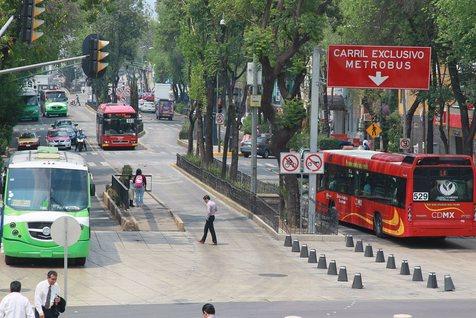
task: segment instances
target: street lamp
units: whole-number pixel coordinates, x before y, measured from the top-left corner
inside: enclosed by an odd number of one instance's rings
[[[224,18],[224,13],[219,23],[221,32],[220,37],[220,44],[223,44],[224,40],[224,36],[226,28],[226,22]],[[218,113],[219,107],[219,74],[220,70],[218,69],[217,68],[216,81],[216,113]],[[217,135],[218,147],[218,152],[222,151],[221,150],[221,124],[218,124],[218,131]],[[223,67],[222,62],[223,64],[221,50],[220,52],[220,66]],[[226,103],[226,94],[225,97],[222,103]],[[217,116],[216,114],[215,117]]]

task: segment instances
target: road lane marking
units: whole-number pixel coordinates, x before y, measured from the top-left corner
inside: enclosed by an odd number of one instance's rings
[[[100,162],[101,164],[101,165],[105,166],[109,166],[109,163],[105,161]]]
[[[97,166],[96,163],[92,162],[90,162],[89,161],[88,166],[93,167]]]

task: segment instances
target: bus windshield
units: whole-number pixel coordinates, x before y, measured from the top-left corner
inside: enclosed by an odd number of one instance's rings
[[[29,106],[33,106],[37,105],[37,96],[35,95],[33,96],[23,96],[23,98],[24,104]]]
[[[46,100],[50,102],[65,102],[68,100],[66,96],[65,92],[60,91],[58,92],[50,92],[46,93]]]
[[[426,201],[449,202],[469,202],[473,200],[473,171],[471,167],[440,168],[419,167],[414,170],[414,190],[413,197],[414,201]]]
[[[104,129],[104,133],[107,135],[120,135],[133,134],[136,132],[135,125],[135,118],[126,118],[121,115],[112,114],[105,116],[103,125]]]
[[[52,211],[75,212],[88,208],[88,182],[87,171],[78,170],[40,168],[11,168],[8,173],[6,203],[11,208],[24,211]]]

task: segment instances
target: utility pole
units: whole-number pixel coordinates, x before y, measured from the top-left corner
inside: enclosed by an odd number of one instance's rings
[[[312,73],[311,106],[310,136],[310,152],[314,153],[318,151],[317,142],[318,137],[319,111],[320,80],[320,47],[314,47],[312,59]],[[315,201],[317,182],[317,174],[309,174],[309,184],[308,224],[308,233],[313,234],[315,233],[315,209],[316,211]]]
[[[252,135],[251,164],[252,168],[251,183],[251,192],[255,194],[257,193],[257,119],[258,111],[257,107],[252,107]],[[257,96],[258,92],[258,77],[257,62],[257,58],[254,54],[253,61],[253,77],[252,94]]]

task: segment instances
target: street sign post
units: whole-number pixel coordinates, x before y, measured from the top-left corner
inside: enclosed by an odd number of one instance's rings
[[[369,136],[373,139],[377,138],[380,134],[382,131],[382,130],[379,125],[380,124],[374,123],[373,123],[369,126],[368,126],[366,130]]]
[[[304,157],[303,164],[303,173],[312,174],[323,174],[324,172],[324,162],[322,157],[322,153],[306,153]]]
[[[411,146],[411,142],[410,138],[400,138],[399,145],[400,145],[400,149],[405,150],[409,150]]]
[[[70,216],[62,216],[57,219],[52,223],[51,230],[51,236],[54,242],[63,247],[64,247],[64,299],[67,300],[67,279],[68,257],[68,248],[77,242],[80,236],[81,230],[80,225],[76,219]]]
[[[261,95],[251,95],[250,98],[250,102],[249,107],[258,108],[261,106]]]
[[[282,152],[280,155],[280,173],[283,174],[299,174],[300,172],[300,157],[299,153],[295,152]]]
[[[375,89],[410,89],[429,90],[430,74],[431,47],[387,46],[343,45],[330,45],[328,49],[328,87],[366,88]]]

